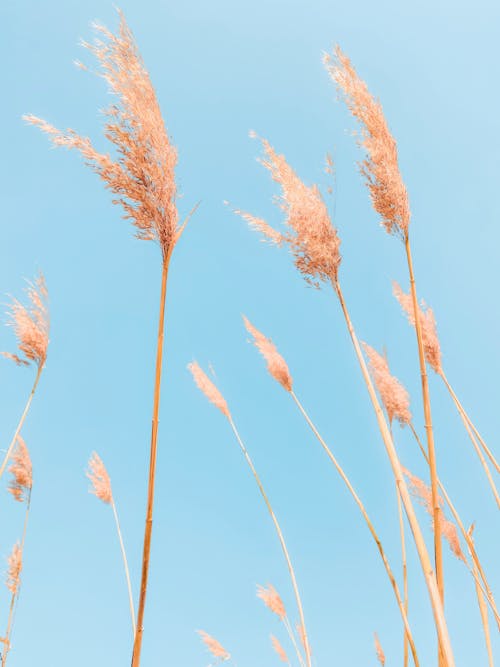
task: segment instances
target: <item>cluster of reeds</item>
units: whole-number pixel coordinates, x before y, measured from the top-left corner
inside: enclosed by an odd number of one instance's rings
[[[330,286],[339,305],[371,403],[394,480],[398,509],[398,523],[393,528],[401,534],[402,576],[397,576],[374,522],[338,456],[337,445],[326,442],[299,397],[288,365],[271,340],[244,317],[245,328],[267,365],[270,374],[288,394],[353,501],[374,542],[393,593],[402,624],[405,664],[420,664],[412,627],[407,551],[415,548],[429,596],[437,638],[437,661],[441,667],[454,667],[455,659],[445,611],[445,582],[443,538],[454,556],[462,562],[475,589],[490,662],[493,666],[489,620],[491,616],[500,624],[494,597],[471,534],[445,487],[439,463],[439,444],[434,441],[428,366],[442,379],[458,411],[499,507],[500,501],[491,469],[500,472],[497,460],[460,402],[444,372],[433,312],[418,299],[410,236],[411,219],[408,195],[399,169],[396,143],[390,132],[381,107],[345,55],[338,47],[333,54],[324,56],[325,65],[352,115],[360,124],[359,144],[366,155],[360,165],[371,199],[385,231],[401,240],[408,268],[409,293],[395,284],[394,293],[415,332],[425,427],[425,441],[421,440],[414,424],[407,391],[391,373],[386,356],[359,340],[341,285],[340,237],[318,185],[306,185],[267,139],[259,139],[263,152],[261,162],[281,191],[276,200],[285,220],[281,231],[239,208],[236,212],[271,243],[289,249],[296,267],[308,284],[321,288]],[[172,253],[194,208],[180,224],[175,177],[177,153],[167,133],[153,87],[123,15],[117,35],[95,24],[99,37],[93,44],[83,43],[97,60],[99,70],[115,99],[104,113],[104,134],[111,144],[113,155],[96,151],[91,140],[70,129],[63,131],[30,114],[24,120],[46,132],[55,145],[77,150],[110,191],[134,226],[138,239],[155,241],[161,250],[160,301],[156,354],[145,523],[138,603],[134,603],[132,584],[110,479],[100,456],[92,454],[87,472],[93,493],[113,511],[126,577],[133,638],[132,667],[140,665],[152,534],[164,337],[165,308],[168,276]],[[290,553],[280,523],[227,402],[215,384],[195,361],[188,365],[197,386],[225,417],[254,480],[277,535],[295,600],[298,622],[295,627],[280,596],[272,585],[258,587],[257,595],[282,623],[295,658],[290,660],[280,639],[271,634],[271,644],[282,663],[312,667],[312,651],[302,596]],[[44,301],[46,292],[42,278],[29,287],[31,310],[14,301],[12,308],[13,325],[24,357],[8,354],[17,364],[36,363],[38,370],[28,403],[0,469],[0,477],[11,458],[14,480],[9,490],[17,501],[25,502],[27,520],[31,495],[31,463],[20,432],[45,363],[48,338],[48,321]],[[391,429],[395,420],[410,430],[421,453],[427,479],[420,479],[404,466]],[[13,611],[18,596],[26,520],[22,539],[9,558],[8,587],[12,596],[2,658],[4,665],[10,644]],[[200,637],[216,661],[230,661],[230,653],[208,633],[199,630]],[[433,549],[429,549],[415,501],[423,506],[431,519]],[[381,644],[375,633],[375,652],[380,665],[386,660]]]

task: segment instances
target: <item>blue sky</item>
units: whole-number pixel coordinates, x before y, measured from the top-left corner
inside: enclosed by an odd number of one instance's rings
[[[257,163],[258,145],[247,137],[251,128],[269,139],[306,181],[324,183],[323,158],[329,150],[336,163],[336,190],[331,205],[342,240],[341,280],[360,337],[379,349],[386,345],[393,370],[410,389],[417,427],[422,428],[415,338],[391,295],[391,280],[407,284],[403,248],[381,230],[355,165],[362,156],[352,136],[354,125],[321,65],[321,53],[339,42],[381,102],[398,145],[413,214],[412,233],[419,293],[435,308],[447,375],[494,450],[497,442],[500,318],[498,310],[499,177],[498,4],[491,2],[395,2],[194,1],[183,4],[149,0],[121,3],[155,85],[166,122],[179,151],[180,210],[186,212],[200,199],[201,205],[173,256],[167,307],[166,360],[162,398],[155,528],[143,655],[143,666],[208,665],[210,661],[194,631],[203,628],[230,649],[237,667],[277,665],[268,637],[270,631],[286,642],[277,621],[254,596],[256,583],[273,582],[295,618],[293,598],[277,540],[256,488],[223,417],[196,391],[185,365],[195,357],[205,368],[211,363],[280,518],[297,568],[316,665],[376,665],[371,634],[377,630],[389,664],[402,664],[402,631],[397,609],[372,542],[351,501],[285,392],[270,377],[243,329],[242,312],[275,341],[289,363],[298,394],[352,478],[376,522],[396,571],[399,557],[396,505],[390,470],[337,303],[330,292],[308,289],[285,252],[268,247],[222,204],[224,200],[278,223],[270,177]],[[29,111],[61,127],[73,127],[102,146],[99,111],[110,99],[101,81],[74,68],[72,60],[91,61],[77,41],[91,38],[90,20],[99,19],[113,29],[118,23],[111,3],[16,0],[0,8],[2,25],[3,233],[0,291],[20,296],[24,278],[43,268],[50,292],[52,327],[48,362],[24,432],[33,460],[35,481],[23,581],[9,663],[14,666],[128,665],[131,643],[126,592],[111,511],[89,494],[84,468],[92,449],[101,453],[111,476],[137,593],[142,543],[160,271],[160,251],[152,244],[138,241],[103,187],[77,156],[50,149],[46,138],[20,120]],[[498,592],[498,518],[481,470],[444,388],[430,377],[440,472],[467,523],[477,520],[476,541],[493,586]],[[446,552],[446,608],[458,665],[487,664],[473,586],[464,567]],[[3,361],[0,436],[8,444],[30,389],[33,372]],[[411,549],[411,622],[422,664],[435,664],[435,640],[426,593]],[[7,555],[18,535],[23,512],[5,493],[0,553]],[[424,472],[409,434],[395,430],[403,461],[419,474]],[[0,349],[14,350],[12,332],[1,329]],[[6,619],[8,600],[4,591],[0,619]],[[429,541],[428,518],[420,514]]]

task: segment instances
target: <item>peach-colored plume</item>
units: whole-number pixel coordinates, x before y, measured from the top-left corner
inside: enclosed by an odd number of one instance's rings
[[[388,415],[389,420],[392,424],[393,419],[397,419],[401,425],[410,424],[412,417],[409,407],[409,397],[408,393],[398,379],[391,375],[387,359],[367,344],[363,343],[364,348],[368,357],[370,369],[376,386]]]
[[[411,492],[424,507],[429,515],[433,518],[434,512],[433,513],[432,495],[430,487],[425,484],[422,480],[403,467],[402,469],[409,482],[409,487]],[[444,505],[443,499],[439,496],[438,501],[441,508],[441,533],[447,541],[452,552],[457,558],[465,562],[465,557],[462,551],[455,524],[445,518],[442,509]],[[434,529],[434,521],[432,523]]]
[[[261,162],[270,172],[273,180],[279,184],[282,191],[277,200],[279,207],[285,212],[285,223],[290,228],[290,232],[282,234],[271,228],[266,222],[247,213],[237,212],[249,222],[250,226],[260,231],[273,242],[279,244],[287,242],[294,257],[295,265],[309,283],[317,286],[319,281],[336,280],[341,259],[340,250],[340,240],[335,229],[332,225],[327,209],[317,186],[306,186],[287,163],[284,156],[278,154],[266,139],[261,139],[265,155]]]
[[[90,491],[106,504],[111,504],[113,499],[110,477],[109,476],[103,462],[96,452],[93,452],[89,460],[86,474],[92,485]]]
[[[25,120],[47,133],[55,145],[78,150],[92,169],[98,174],[108,189],[117,197],[113,201],[123,207],[126,219],[130,219],[136,228],[137,238],[145,240],[157,240],[165,257],[175,244],[178,227],[178,218],[174,172],[177,161],[177,152],[171,143],[164,125],[155,92],[129,28],[120,12],[120,24],[118,34],[114,34],[101,25],[95,24],[94,28],[103,39],[96,39],[94,44],[82,43],[96,58],[101,69],[100,76],[107,82],[110,92],[116,100],[104,113],[105,120],[104,133],[116,150],[116,159],[95,149],[89,138],[79,136],[74,130],[61,131],[34,115],[25,115]]]
[[[247,318],[243,316],[244,323],[247,330],[253,337],[255,345],[266,361],[268,370],[272,377],[279,382],[284,389],[288,391],[292,391],[293,381],[285,360],[279,353],[274,343],[252,325]]]
[[[13,479],[9,485],[8,489],[16,501],[22,502],[28,498],[32,487],[32,464],[28,449],[23,438],[18,434],[17,441],[17,446],[12,458],[12,463],[9,468],[9,472],[13,475]]]
[[[214,638],[204,631],[201,630],[197,631],[201,638],[204,643],[210,652],[214,657],[219,658],[223,661],[227,660],[231,657],[228,651]]]
[[[263,600],[264,604],[274,613],[282,619],[286,616],[286,612],[284,604],[276,589],[269,583],[267,589],[259,584],[257,587],[257,597]]]
[[[289,661],[286,653],[278,639],[273,635],[270,635],[271,641],[273,648],[279,657],[282,662],[289,663]]]
[[[303,626],[299,623],[296,624],[296,629],[301,643],[305,650],[306,646],[306,637]]]
[[[20,576],[22,568],[22,550],[20,544],[16,543],[7,559],[8,563],[8,568],[6,580],[6,585],[9,591],[14,595],[16,595],[20,584]]]
[[[374,638],[375,650],[377,658],[382,667],[385,665],[386,660],[385,655],[379,640],[377,633],[374,633]]]
[[[194,380],[197,386],[207,398],[211,402],[230,420],[230,413],[226,402],[221,393],[200,367],[197,362],[193,362],[188,364],[188,368],[192,374]]]
[[[425,357],[427,362],[436,373],[440,374],[442,370],[441,351],[439,342],[434,314],[431,308],[427,307],[423,300],[419,309],[419,315],[421,324],[423,345]],[[411,325],[415,326],[415,318],[411,293],[405,294],[397,282],[393,282],[393,293],[406,315]]]
[[[33,360],[41,368],[46,360],[49,337],[49,317],[47,304],[48,294],[44,278],[41,272],[33,283],[29,282],[26,290],[30,304],[28,308],[15,299],[11,303],[10,307],[8,324],[13,327],[18,343],[19,350],[25,358],[12,353],[2,352],[3,356],[11,359],[19,365],[29,365]]]
[[[382,218],[382,223],[387,232],[399,234],[403,239],[407,239],[410,220],[410,212],[407,192],[399,169],[396,143],[388,128],[381,105],[370,93],[365,82],[358,76],[349,59],[337,45],[333,55],[325,54],[324,62],[332,78],[341,92],[351,113],[362,125],[361,144],[368,155],[361,165],[361,171],[366,180],[373,206]]]

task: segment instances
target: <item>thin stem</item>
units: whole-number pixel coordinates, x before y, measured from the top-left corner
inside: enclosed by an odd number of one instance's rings
[[[7,660],[7,656],[10,650],[10,641],[14,619],[16,604],[19,597],[20,581],[15,591],[11,596],[6,633],[5,632],[4,643],[5,648],[2,653],[1,660],[1,667],[5,667]],[[26,508],[24,520],[22,536],[20,545],[21,555],[21,563],[23,562],[25,541],[31,502],[31,489],[30,487],[26,501]]]
[[[485,641],[488,657],[488,661],[489,667],[494,667],[493,653],[492,650],[490,633],[487,609],[485,602],[484,595],[478,581],[476,564],[473,564],[473,569],[476,576],[475,586],[482,623],[485,637]],[[471,541],[473,541],[472,535],[470,534]]]
[[[114,498],[112,498],[111,503],[119,540],[120,546],[124,567],[127,585],[131,618],[133,634],[134,639],[135,638],[136,630],[135,615],[133,599],[130,576],[127,558],[117,511],[115,505]]]
[[[305,667],[304,659],[296,641],[295,634],[292,629],[290,622],[286,615],[282,620],[296,653],[299,663],[301,667]]]
[[[477,553],[474,542],[465,527],[461,519],[444,486],[438,478],[439,488],[466,543],[475,567],[479,573],[484,585],[484,592],[490,606],[494,615],[500,631],[500,616],[497,610],[493,595]],[[427,454],[411,421],[409,425],[424,458],[428,464]]]
[[[304,645],[306,656],[307,667],[311,667],[311,658],[309,641],[306,628],[303,608],[294,570],[284,538],[281,528],[273,510],[268,497],[264,489],[257,472],[236,427],[230,415],[228,419],[234,434],[250,468],[266,505],[275,527],[288,568],[299,614],[300,621],[304,634]]]
[[[400,534],[401,544],[401,551],[403,575],[403,585],[404,607],[406,617],[408,614],[409,603],[408,596],[408,588],[407,565],[406,550],[403,511],[400,495],[398,489],[396,488]],[[404,636],[404,659],[403,666],[407,667],[408,663],[408,638],[406,630]]]
[[[10,459],[18,437],[20,433],[30,408],[42,371],[43,366],[38,366],[36,377],[26,404],[13,437],[8,448],[0,468],[0,478],[1,478]]]
[[[381,407],[348,312],[338,280],[331,282],[339,299],[346,323],[372,404],[374,409],[378,424],[386,450],[408,519],[427,586],[434,617],[439,643],[442,648],[448,667],[454,667],[455,664],[443,607],[432,566],[422,533],[413,506],[407,486],[404,480],[400,462]]]
[[[163,347],[165,311],[166,291],[170,254],[163,259],[157,345],[154,392],[149,469],[147,504],[143,549],[140,595],[138,607],[137,622],[132,659],[132,667],[139,667],[143,633],[143,622],[148,581],[153,517],[157,449],[157,436],[158,430]]]
[[[394,592],[396,599],[402,618],[405,630],[405,637],[407,637],[410,645],[413,659],[416,667],[418,667],[419,663],[416,650],[405,607],[401,597],[398,585],[391,569],[381,542],[370,518],[362,502],[344,471],[332,452],[322,437],[300,401],[292,389],[290,394],[302,415],[327,455],[350,492],[360,511],[375,542]]]
[[[463,407],[453,389],[448,381],[443,369],[439,374],[446,386],[450,394],[453,399],[462,419],[466,419],[470,427],[479,441],[483,449],[498,473],[500,473],[500,467],[495,457],[483,439],[467,413]]]
[[[407,258],[411,293],[413,305],[421,378],[425,425],[431,487],[431,497],[433,510],[434,530],[434,543],[436,578],[441,599],[444,604],[444,581],[442,555],[441,524],[437,475],[437,468],[432,421],[430,397],[423,342],[421,322],[417,296],[410,242],[408,235],[405,240],[405,246]]]

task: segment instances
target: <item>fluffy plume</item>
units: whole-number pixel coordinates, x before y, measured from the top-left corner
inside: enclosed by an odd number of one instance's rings
[[[411,492],[424,507],[429,515],[433,517],[432,495],[431,490],[421,479],[414,475],[404,467],[403,471],[409,482]],[[441,533],[447,541],[452,552],[457,558],[465,562],[466,560],[461,548],[455,524],[445,518],[444,513],[442,509],[444,505],[443,499],[439,497],[438,501],[441,508]]]
[[[363,343],[364,348],[368,357],[370,369],[376,386],[386,410],[390,423],[396,418],[402,426],[411,422],[412,417],[409,407],[409,397],[408,393],[398,379],[391,375],[387,360],[375,350],[367,344]]]
[[[287,163],[283,155],[278,154],[266,139],[261,139],[265,155],[261,162],[270,172],[273,180],[279,184],[282,192],[277,199],[278,204],[285,214],[285,223],[290,230],[282,235],[261,219],[240,211],[236,211],[256,229],[261,232],[272,242],[278,244],[287,243],[294,257],[295,265],[309,283],[316,286],[322,281],[332,280],[336,282],[341,259],[340,250],[340,240],[331,222],[328,211],[317,186],[306,186]]]
[[[116,197],[114,201],[123,207],[126,219],[130,219],[135,227],[137,238],[145,240],[157,240],[165,257],[172,249],[178,234],[178,218],[174,172],[177,161],[177,153],[167,134],[153,86],[124,17],[120,13],[120,26],[116,35],[101,25],[94,24],[98,36],[93,44],[82,43],[96,57],[100,70],[99,74],[107,83],[111,93],[117,101],[104,111],[104,133],[115,149],[116,159],[96,150],[89,138],[80,136],[73,130],[61,131],[36,116],[28,115],[24,117],[27,122],[37,126],[49,136],[55,145],[78,150],[92,169],[98,174],[108,188]]]
[[[192,374],[194,380],[199,389],[204,393],[208,400],[211,402],[229,419],[230,415],[229,409],[226,402],[221,393],[200,367],[197,362],[188,363],[188,368]]]
[[[377,658],[382,667],[385,665],[386,660],[385,655],[379,640],[377,633],[374,633],[374,638],[375,650]]]
[[[289,661],[286,653],[278,639],[273,635],[270,635],[271,641],[273,648],[279,657],[281,661],[285,663],[289,663]]]
[[[247,330],[254,339],[254,343],[266,361],[268,370],[272,377],[279,382],[284,389],[291,392],[293,383],[292,378],[285,360],[279,353],[274,343],[252,325],[247,318],[243,316],[244,323]]]
[[[427,362],[436,373],[440,374],[442,370],[441,351],[439,342],[434,314],[431,308],[427,307],[423,300],[419,309],[419,314],[422,332],[422,336],[425,358]],[[393,293],[406,315],[411,325],[415,326],[415,318],[412,298],[410,293],[406,294],[395,281],[393,284]]]
[[[106,504],[111,504],[113,499],[112,494],[111,481],[103,462],[96,452],[93,452],[89,460],[86,474],[92,485],[90,491]]]
[[[12,463],[8,471],[13,475],[13,479],[9,485],[8,489],[16,501],[22,502],[28,498],[32,487],[32,464],[28,449],[23,438],[18,434],[17,441],[17,447],[12,457]]]
[[[33,360],[41,369],[46,360],[49,337],[48,293],[43,275],[40,273],[33,283],[29,282],[26,291],[30,306],[25,306],[15,299],[11,303],[9,313],[9,325],[13,327],[18,343],[18,347],[23,356],[2,351],[3,356],[12,359],[17,365],[29,365]]]
[[[16,595],[18,591],[20,583],[20,576],[22,568],[22,550],[20,544],[16,543],[13,548],[12,551],[7,560],[8,564],[8,568],[6,580],[6,585],[9,591],[14,595]]]
[[[267,589],[259,584],[257,587],[257,597],[259,597],[270,610],[282,619],[286,616],[286,612],[284,604],[276,589],[269,583]]]
[[[365,82],[358,76],[349,59],[337,45],[333,56],[325,53],[324,62],[328,71],[341,93],[351,113],[361,124],[361,143],[367,154],[365,159],[361,164],[361,170],[369,189],[373,207],[382,218],[382,223],[387,232],[400,235],[403,239],[407,239],[410,220],[410,212],[407,192],[399,169],[396,143],[388,128],[381,105],[370,93]]]
[[[199,629],[198,633],[206,646],[210,652],[214,657],[218,658],[222,661],[226,661],[231,657],[228,651],[214,638],[204,631],[200,630]]]

